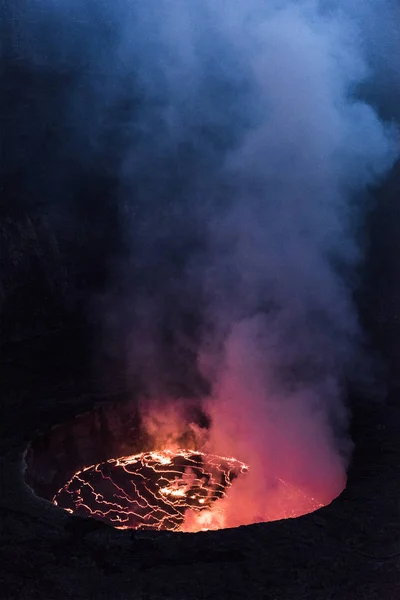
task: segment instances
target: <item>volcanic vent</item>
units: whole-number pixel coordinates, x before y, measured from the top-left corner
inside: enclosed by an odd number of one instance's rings
[[[84,517],[92,517],[120,529],[145,529],[194,532],[235,526],[257,521],[265,521],[297,516],[319,508],[324,504],[276,476],[271,489],[271,512],[255,517],[251,514],[252,508],[250,504],[245,517],[249,486],[254,484],[250,466],[238,458],[221,456],[207,450],[209,424],[202,414],[191,409],[184,414],[173,403],[163,412],[161,407],[154,417],[154,405],[149,413],[139,412],[134,402],[118,401],[99,404],[92,411],[82,414],[38,437],[31,443],[26,453],[26,481],[36,493],[69,512]]]
[[[49,432],[38,436],[30,445],[26,453],[26,481],[36,493],[71,513],[86,517],[93,517],[118,528],[181,530],[217,529],[223,525],[222,510],[211,511],[216,501],[225,498],[236,478],[245,476],[248,466],[238,460],[202,452],[195,447],[205,426],[200,414],[192,414],[192,421],[184,433],[175,421],[176,434],[174,440],[165,435],[165,418],[171,419],[171,414],[161,414],[157,426],[165,442],[152,435],[151,426],[144,416],[140,415],[134,403],[125,401],[98,404],[92,411],[80,415],[70,421],[52,428]]]

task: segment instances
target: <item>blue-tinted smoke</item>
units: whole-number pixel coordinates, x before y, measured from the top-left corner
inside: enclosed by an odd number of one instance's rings
[[[386,55],[379,37],[396,10],[389,1],[371,26],[369,5],[311,1],[214,0],[49,2],[31,2],[31,16],[21,31],[21,50],[37,67],[64,70],[74,75],[65,93],[66,143],[71,160],[91,164],[94,170],[112,169],[118,181],[115,194],[125,252],[115,266],[109,293],[101,304],[105,325],[105,343],[126,365],[129,377],[141,379],[150,394],[192,395],[201,387],[213,425],[209,444],[220,452],[232,452],[255,466],[257,498],[266,498],[272,477],[281,474],[283,453],[291,455],[283,476],[324,496],[340,491],[342,458],[349,446],[342,441],[347,418],[344,406],[345,385],[358,359],[361,335],[353,300],[357,270],[364,255],[357,236],[368,208],[367,189],[389,170],[398,152],[397,134],[359,95],[360,84],[373,86]],[[268,516],[266,507],[247,498],[255,515]],[[393,30],[385,48],[391,49],[396,35]],[[261,472],[268,463],[268,477]]]

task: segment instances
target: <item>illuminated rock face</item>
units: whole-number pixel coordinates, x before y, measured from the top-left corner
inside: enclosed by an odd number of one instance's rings
[[[73,513],[88,517],[93,517],[119,528],[164,529],[173,531],[188,530],[184,517],[190,514],[190,530],[218,528],[224,523],[218,507],[214,513],[213,506],[216,501],[225,498],[228,489],[236,478],[247,473],[247,466],[232,458],[226,458],[189,450],[180,449],[145,452],[133,456],[123,457],[88,467],[78,472],[58,491],[53,500],[55,504]]]
[[[135,454],[141,451],[152,449],[151,440],[144,436],[135,402],[118,397],[115,402],[106,401],[100,402],[90,410],[62,423],[39,435],[31,441],[25,455],[26,468],[25,480],[37,495],[51,501],[59,489],[78,471],[88,466],[109,460],[110,458]]]

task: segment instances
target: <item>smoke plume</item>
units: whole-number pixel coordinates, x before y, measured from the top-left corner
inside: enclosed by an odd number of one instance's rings
[[[100,302],[106,347],[118,362],[123,360],[129,381],[139,379],[144,389],[143,416],[155,439],[176,440],[191,423],[192,406],[201,407],[209,427],[207,437],[199,433],[202,447],[214,453],[233,456],[249,464],[249,476],[233,486],[231,499],[224,502],[227,526],[295,515],[332,500],[343,488],[352,445],[347,434],[346,386],[362,363],[362,335],[353,299],[363,258],[363,220],[369,208],[368,187],[376,183],[392,165],[399,149],[396,131],[362,98],[361,89],[373,86],[384,57],[379,33],[394,14],[390,1],[372,27],[369,5],[354,3],[349,11],[341,2],[236,0],[161,0],[76,3],[41,1],[41,17],[24,32],[26,51],[36,64],[73,65],[79,74],[66,97],[78,157],[96,162],[99,169],[113,169],[119,182],[115,197],[121,226],[121,252],[113,267],[109,289]],[[395,44],[393,31],[386,49]],[[33,36],[40,31],[42,47]]]

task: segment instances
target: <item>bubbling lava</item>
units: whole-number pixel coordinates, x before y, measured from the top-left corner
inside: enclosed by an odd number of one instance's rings
[[[187,449],[144,452],[134,455],[122,457],[87,467],[77,472],[73,476],[54,496],[53,503],[71,513],[86,517],[92,517],[105,522],[119,529],[143,529],[181,531],[197,531],[224,528],[224,512],[218,507],[220,501],[227,498],[228,491],[235,479],[244,476],[248,470],[248,465],[233,458],[227,458]]]

